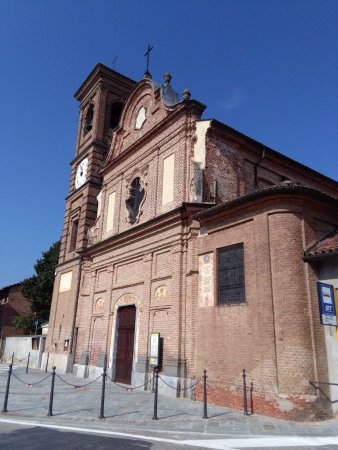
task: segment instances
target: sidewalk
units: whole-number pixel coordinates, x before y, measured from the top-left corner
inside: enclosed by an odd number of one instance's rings
[[[8,419],[23,420],[41,424],[62,425],[110,431],[115,430],[154,436],[159,435],[181,436],[188,439],[189,437],[224,438],[267,436],[322,436],[337,436],[338,445],[338,419],[319,422],[303,423],[293,422],[256,415],[244,416],[242,412],[208,404],[208,419],[203,419],[203,403],[184,399],[174,399],[159,395],[158,400],[158,420],[153,420],[154,402],[154,394],[140,389],[131,391],[117,386],[110,381],[106,381],[104,419],[99,419],[102,383],[101,378],[87,385],[93,380],[77,378],[70,374],[63,374],[55,378],[55,387],[52,417],[47,417],[51,385],[51,375],[39,370],[31,370],[26,375],[24,367],[18,367],[13,371],[8,398],[7,413],[0,413],[0,420]],[[2,410],[5,394],[8,373],[4,365],[0,365],[0,410]],[[83,386],[75,388],[65,383]]]

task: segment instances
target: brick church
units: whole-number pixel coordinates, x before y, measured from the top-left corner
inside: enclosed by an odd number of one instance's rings
[[[79,127],[66,206],[59,264],[57,268],[47,341],[50,365],[56,365],[58,372],[70,371],[82,377],[99,376],[106,364],[110,377],[127,385],[143,384],[150,376],[150,333],[160,333],[160,375],[174,390],[160,382],[164,394],[182,396],[187,393],[180,388],[191,385],[207,369],[210,402],[240,408],[242,404],[242,368],[246,369],[248,382],[254,382],[255,411],[290,418],[313,418],[334,412],[331,400],[338,400],[338,392],[334,386],[321,385],[322,395],[308,381],[338,382],[338,343],[335,326],[321,325],[316,284],[320,280],[338,288],[338,186],[336,182],[273,150],[216,120],[201,118],[206,106],[192,98],[188,89],[180,95],[172,89],[170,73],[165,74],[163,84],[155,83],[147,71],[142,81],[136,82],[99,63],[74,94],[80,105]],[[200,399],[202,393],[198,387],[190,396]]]

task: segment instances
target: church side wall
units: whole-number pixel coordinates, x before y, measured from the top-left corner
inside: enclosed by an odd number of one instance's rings
[[[338,195],[336,183],[318,175],[317,177],[312,173],[307,172],[306,168],[300,169],[291,161],[282,160],[263,151],[261,147],[238,137],[231,136],[209,127],[206,137],[206,165],[203,175],[203,200],[214,202],[218,204],[234,199],[257,190],[281,184],[285,180],[311,187],[335,196]]]
[[[214,403],[242,408],[242,369],[246,369],[248,383],[254,382],[254,405],[255,411],[292,419],[312,419],[321,415],[321,409],[317,403],[316,395],[308,380],[318,377],[318,370],[322,379],[327,379],[327,366],[324,333],[319,324],[318,301],[315,292],[315,277],[308,272],[307,264],[302,259],[305,243],[310,243],[304,229],[308,231],[309,225],[304,226],[304,218],[310,215],[299,206],[280,202],[274,211],[272,204],[254,209],[250,206],[234,221],[230,215],[209,225],[207,234],[202,234],[198,239],[198,252],[200,259],[204,255],[213,255],[214,295],[214,302],[206,306],[200,296],[197,310],[196,365],[197,372],[207,369],[209,383],[208,398]],[[238,243],[244,243],[245,286],[246,298],[245,303],[217,305],[217,249]],[[203,394],[200,390],[196,393],[200,399]],[[313,215],[311,225],[315,224]],[[330,412],[326,404],[326,413]]]

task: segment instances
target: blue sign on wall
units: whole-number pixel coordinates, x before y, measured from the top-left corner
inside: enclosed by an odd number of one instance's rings
[[[325,283],[317,282],[317,287],[319,303],[321,324],[333,326],[337,326],[337,321],[335,303],[334,291],[333,286]]]

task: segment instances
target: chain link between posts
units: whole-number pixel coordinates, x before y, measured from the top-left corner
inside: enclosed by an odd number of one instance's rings
[[[121,385],[117,383],[108,375],[106,375],[109,380],[115,385],[121,389],[129,391],[135,390],[143,387],[152,382],[153,378],[152,378],[143,384],[138,386],[132,387],[128,387]]]
[[[85,384],[78,385],[80,384],[75,385],[71,383],[70,383],[63,379],[60,375],[56,374],[56,375],[60,380],[61,381],[65,384],[75,388],[80,388],[85,387],[94,383],[102,377],[102,375],[100,375],[95,379]]]
[[[166,385],[172,389],[177,390],[175,391],[179,390],[186,391],[193,388],[201,381],[203,377],[200,377],[196,382],[191,385],[187,387],[174,387],[169,384],[160,376],[157,377]]]
[[[37,382],[32,382],[28,383],[22,380],[13,372],[12,373],[12,374],[17,380],[23,384],[25,384],[27,386],[31,386],[36,385],[41,383],[47,379],[52,375],[50,374],[46,376],[46,377],[41,380]]]

